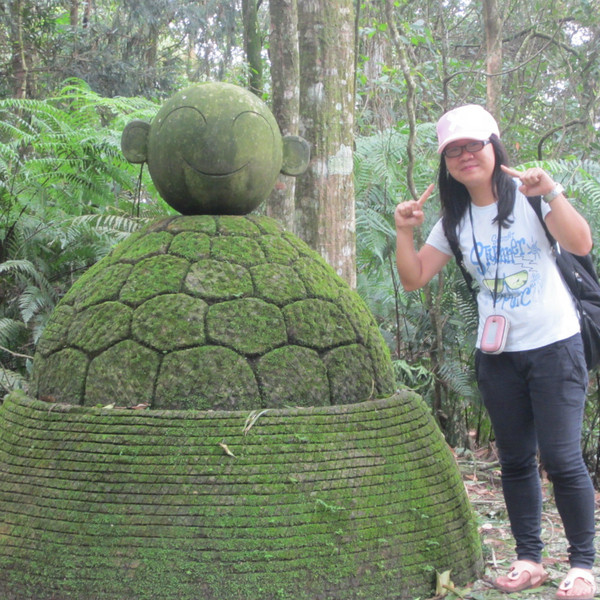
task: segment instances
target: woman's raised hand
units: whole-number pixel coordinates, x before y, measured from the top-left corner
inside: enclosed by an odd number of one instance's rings
[[[519,171],[501,164],[501,169],[510,176],[518,178],[522,184],[518,189],[526,196],[531,197],[541,195],[545,195],[551,192],[556,185],[552,177],[541,168],[537,167],[530,168],[524,171]]]
[[[395,221],[396,229],[412,229],[423,224],[425,215],[424,216],[423,206],[435,187],[435,184],[430,184],[425,191],[417,201],[413,200],[403,202],[398,204],[395,210]]]

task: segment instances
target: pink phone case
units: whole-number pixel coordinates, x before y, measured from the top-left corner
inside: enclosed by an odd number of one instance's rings
[[[486,319],[481,342],[481,350],[486,353],[493,354],[498,354],[502,352],[505,346],[509,327],[507,319],[501,315],[492,315]]]

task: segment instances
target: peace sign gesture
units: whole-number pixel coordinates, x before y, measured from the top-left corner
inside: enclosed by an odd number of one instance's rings
[[[397,205],[394,217],[395,219],[396,229],[412,229],[423,224],[425,216],[423,209],[424,204],[435,188],[435,184],[430,184],[425,191],[417,201],[413,200],[403,202]]]

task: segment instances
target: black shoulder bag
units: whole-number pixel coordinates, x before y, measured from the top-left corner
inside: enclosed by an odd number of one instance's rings
[[[562,249],[550,233],[543,218],[541,208],[541,197],[537,196],[527,199],[536,213],[553,248],[558,268],[564,280],[576,303],[581,329],[587,366],[589,370],[595,368],[600,361],[600,285],[591,255],[579,256]]]

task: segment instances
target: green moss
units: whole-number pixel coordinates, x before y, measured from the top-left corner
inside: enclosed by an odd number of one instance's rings
[[[83,399],[86,372],[89,361],[83,353],[74,349],[68,348],[57,352],[40,361],[39,369],[34,374],[32,385],[36,397],[50,397],[57,401],[75,404],[81,403]]]
[[[247,215],[247,219],[252,222],[256,224],[263,236],[266,235],[281,236],[284,230],[283,226],[277,221],[271,218],[260,215],[254,213]]]
[[[193,264],[185,280],[184,290],[191,294],[209,300],[227,300],[249,294],[253,291],[252,281],[248,270],[243,266],[212,260],[201,260]]]
[[[229,347],[242,354],[249,355],[260,355],[286,343],[287,339],[285,324],[281,311],[275,306],[254,298],[245,298],[212,305],[209,309],[207,317],[207,330],[208,338],[215,344]]]
[[[390,350],[378,330],[373,328],[368,332],[368,339],[366,343],[373,365],[373,376],[376,383],[377,397],[384,397],[393,393],[396,388],[396,383],[390,356]]]
[[[167,255],[148,258],[137,263],[122,288],[120,295],[120,300],[127,303],[136,305],[159,294],[179,292],[185,277],[189,269],[189,263],[181,258]]]
[[[334,300],[338,299],[342,287],[346,285],[329,265],[321,261],[317,262],[312,259],[302,258],[295,263],[294,267],[299,274],[306,287],[308,295],[312,297]]]
[[[270,264],[291,264],[298,259],[298,251],[287,241],[280,236],[282,235],[262,235],[259,241],[265,253],[267,260]]]
[[[240,265],[249,266],[260,264],[265,262],[265,256],[257,240],[241,236],[232,238],[224,237],[215,237],[212,243],[211,258],[228,262],[233,262]]]
[[[38,343],[36,350],[40,356],[46,357],[51,353],[63,347],[66,343],[68,331],[70,325],[76,312],[74,308],[66,304],[60,304],[54,311],[51,319],[44,330],[44,334]]]
[[[189,347],[198,344],[204,344],[205,338],[204,320],[208,307],[204,301],[181,294],[167,294],[152,298],[137,308],[133,316],[132,329],[132,336],[144,344],[162,352],[166,352],[179,348]]]
[[[92,360],[89,369],[87,385],[85,391],[85,405],[90,405],[116,403],[122,406],[132,406],[144,402],[151,403],[153,387],[152,382],[156,379],[159,363],[159,358],[157,353],[138,344],[131,340],[127,340],[117,344]],[[123,369],[127,373],[127,377],[122,376]]]
[[[167,230],[176,233],[187,231],[191,231],[199,233],[204,233],[208,235],[215,235],[217,228],[217,224],[216,217],[209,215],[192,215],[183,217],[181,216],[175,218],[168,223]]]
[[[217,217],[217,230],[221,235],[242,236],[258,237],[261,232],[259,228],[251,219],[245,218],[241,218],[237,216],[228,216],[226,215]]]
[[[104,600],[141,599],[182,600],[262,599],[401,600],[433,596],[435,571],[451,570],[457,586],[471,582],[481,567],[481,550],[476,526],[456,464],[424,403],[416,394],[406,393],[388,399],[350,405],[235,412],[223,411],[135,411],[90,409],[32,401],[21,394],[11,394],[0,407],[0,456],[3,460],[0,497],[0,596],[17,600],[65,598]],[[277,350],[272,363],[293,364]]]
[[[213,408],[217,409],[232,410],[256,407],[259,396],[258,387],[253,373],[246,361],[236,353],[226,348],[208,346],[170,353],[164,358],[157,384],[154,408],[180,407],[184,398],[185,408],[198,410]]]
[[[324,356],[324,362],[327,368],[331,389],[331,404],[342,404],[358,402],[367,398],[373,398],[376,391],[376,386],[373,376],[373,368],[368,352],[363,346],[356,344],[333,349]],[[356,373],[355,379],[350,380],[347,376],[348,372]]]
[[[255,286],[256,295],[263,299],[282,306],[306,297],[306,288],[295,270],[291,267],[278,264],[270,264],[260,265],[250,268],[250,272]]]
[[[185,231],[176,235],[173,240],[170,247],[170,253],[177,255],[187,259],[192,262],[202,258],[208,258],[210,255],[210,238],[207,234],[190,231]]]
[[[99,303],[118,299],[120,292],[132,269],[132,265],[122,264],[110,264],[107,266],[100,261],[79,278],[67,293],[62,301],[66,304],[72,304],[75,308],[79,310]]]
[[[131,247],[135,246],[144,235],[143,231],[137,231],[132,233],[116,246],[110,253],[109,257],[111,262],[118,262],[118,261],[122,255],[127,253]]]
[[[173,238],[171,234],[164,231],[158,232],[150,232],[140,237],[137,237],[133,243],[128,244],[126,248],[119,252],[119,259],[123,262],[136,262],[143,258],[166,253]]]
[[[205,216],[169,217],[149,224],[142,233],[132,236],[78,280],[54,313],[39,343],[38,359],[34,360],[34,381],[45,381],[49,362],[42,360],[66,348],[82,350],[82,367],[71,376],[84,378],[84,382],[69,382],[69,389],[94,389],[94,399],[118,393],[114,380],[105,393],[105,368],[86,369],[93,359],[95,365],[102,364],[104,353],[123,341],[133,341],[148,352],[155,351],[158,362],[176,350],[200,348],[231,348],[246,360],[245,374],[255,373],[260,359],[276,348],[291,346],[293,358],[287,359],[297,372],[304,372],[302,381],[314,382],[315,393],[303,392],[308,388],[293,374],[294,390],[277,391],[285,377],[276,377],[268,359],[262,363],[264,384],[259,387],[252,376],[248,390],[236,395],[248,408],[251,396],[257,408],[293,402],[304,406],[312,397],[317,404],[330,404],[334,398],[346,398],[350,388],[355,399],[385,396],[395,389],[389,351],[364,303],[313,250],[270,218],[259,216]],[[323,397],[324,354],[338,348],[360,345],[348,351],[352,357],[355,351],[366,358],[359,367],[354,359],[344,368],[342,360],[331,375],[329,399]],[[200,397],[188,381],[180,387],[192,396],[170,394],[163,383],[161,398],[167,398],[170,407],[209,406],[208,396]],[[134,380],[133,388],[141,384],[137,372],[130,379],[128,371],[134,363],[122,360],[114,364],[115,380]],[[156,399],[156,371],[147,376],[144,398]],[[67,372],[62,370],[59,381],[66,383]],[[177,375],[174,367],[168,371],[168,379]],[[297,362],[302,358],[308,360],[303,369]],[[191,364],[181,371],[191,373]]]
[[[130,334],[132,313],[131,308],[117,302],[106,302],[91,307],[82,311],[72,318],[72,322],[68,330],[67,343],[82,350],[87,353],[96,354],[106,349],[112,345],[127,338]]]
[[[298,251],[301,256],[309,258],[319,263],[324,261],[321,255],[310,247],[298,237],[291,233],[286,231],[282,233],[282,238],[288,242]]]
[[[348,319],[335,304],[322,300],[312,299],[298,301],[287,306],[283,310],[288,329],[288,336],[291,343],[319,349],[331,348],[344,343],[352,343],[356,341],[356,335]]]
[[[329,384],[326,369],[316,351],[297,346],[287,346],[268,353],[257,362],[257,376],[260,384],[264,405],[268,407],[301,406],[321,406],[330,404]]]

